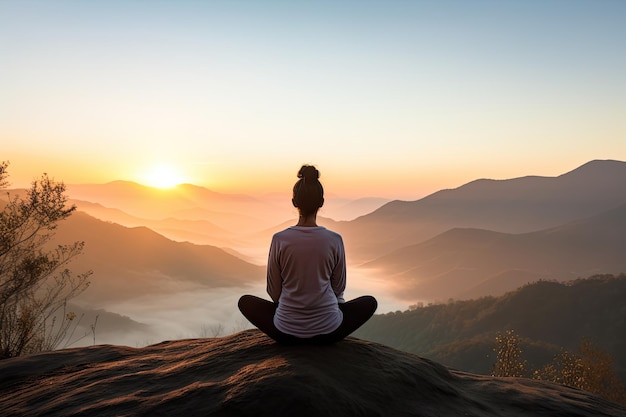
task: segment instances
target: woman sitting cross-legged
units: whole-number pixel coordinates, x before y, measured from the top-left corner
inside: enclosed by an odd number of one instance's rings
[[[377,300],[371,296],[364,296],[345,302],[343,296],[346,285],[346,270],[345,251],[342,238],[338,233],[317,225],[316,219],[318,210],[324,203],[323,188],[319,180],[319,171],[313,166],[303,165],[298,174],[298,180],[293,188],[293,204],[299,211],[298,224],[275,234],[272,239],[267,266],[267,291],[272,301],[249,295],[242,296],[238,304],[240,311],[253,324],[270,337],[282,344],[329,344],[337,342],[349,335],[367,321],[374,313],[377,307]]]

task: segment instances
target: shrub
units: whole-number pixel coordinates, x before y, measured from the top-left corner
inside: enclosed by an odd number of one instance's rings
[[[521,338],[512,330],[507,330],[504,334],[499,332],[496,334],[496,344],[494,348],[496,355],[496,360],[492,372],[492,376],[503,377],[523,377],[527,375],[527,363],[521,359],[523,352],[521,348]]]
[[[626,404],[626,390],[623,384],[615,372],[612,356],[602,349],[595,346],[589,338],[582,338],[578,354],[564,350],[555,357],[553,362],[548,364],[532,373],[532,378],[558,383],[590,392],[612,401]],[[496,343],[494,349],[496,353],[496,361],[491,375],[501,377],[523,377],[528,374],[527,363],[522,358],[521,338],[512,330],[508,330],[503,334],[499,332],[496,336]]]
[[[597,394],[614,402],[626,403],[626,390],[623,383],[616,375],[612,356],[602,349],[595,346],[589,338],[583,338],[578,353],[563,351],[555,357],[554,363],[545,366],[534,372],[534,378],[555,382]]]
[[[7,191],[7,201],[1,202],[0,221],[0,359],[53,349],[64,340],[74,316],[68,313],[61,318],[64,322],[60,324],[56,321],[57,313],[66,306],[67,300],[79,294],[87,288],[90,271],[74,276],[67,267],[69,262],[83,251],[84,243],[78,242],[54,247],[51,243],[57,224],[71,215],[76,206],[67,206],[67,198],[64,194],[66,185],[50,179],[45,173],[39,181],[35,180],[23,196],[13,196]],[[0,162],[0,188],[7,188],[7,162]]]

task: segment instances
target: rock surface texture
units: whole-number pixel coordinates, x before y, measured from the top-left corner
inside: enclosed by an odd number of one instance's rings
[[[415,355],[401,352],[380,344],[349,338],[333,346],[307,346],[287,347],[278,345],[257,330],[250,330],[222,338],[169,341],[141,348],[104,345],[70,349],[0,361],[0,409],[3,416],[279,416],[559,416],[626,416],[626,408],[606,401],[588,393],[558,385],[520,378],[496,378],[455,371]]]

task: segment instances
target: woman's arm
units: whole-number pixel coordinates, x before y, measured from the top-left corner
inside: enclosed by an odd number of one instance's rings
[[[345,251],[341,237],[340,240],[336,256],[336,264],[331,277],[331,286],[337,298],[338,303],[345,303],[344,294],[346,284],[346,262]]]
[[[278,244],[275,236],[273,236],[268,257],[267,272],[267,292],[271,298],[276,303],[278,303],[282,290],[282,279],[280,271]]]

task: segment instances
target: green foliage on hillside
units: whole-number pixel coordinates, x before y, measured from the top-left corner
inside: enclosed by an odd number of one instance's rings
[[[476,373],[488,374],[492,371],[495,360],[493,348],[496,335],[513,328],[524,346],[524,356],[530,369],[538,369],[552,361],[562,350],[575,351],[584,337],[592,340],[614,358],[618,376],[626,381],[626,274],[617,276],[599,275],[564,283],[545,281],[533,283],[499,297],[484,297],[476,300],[452,301],[448,303],[414,308],[408,311],[376,315],[353,335],[357,337],[383,343],[396,348],[430,358],[450,367]]]

